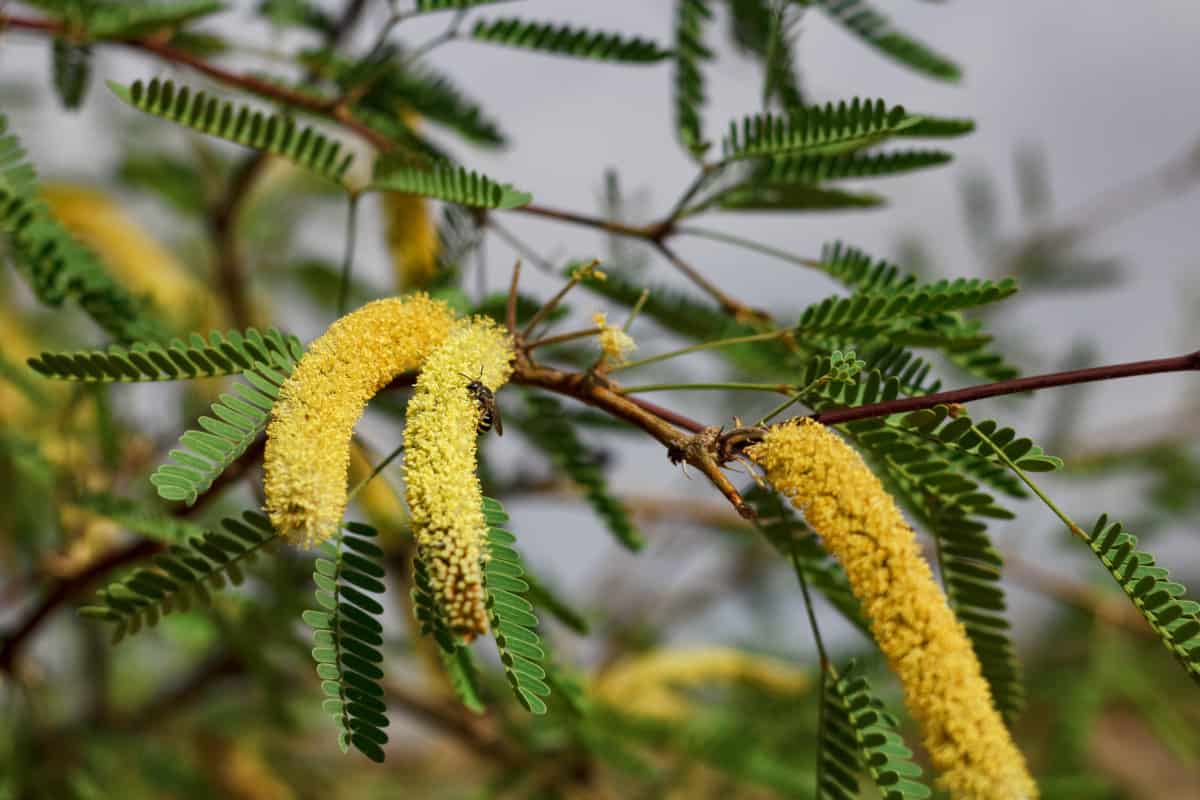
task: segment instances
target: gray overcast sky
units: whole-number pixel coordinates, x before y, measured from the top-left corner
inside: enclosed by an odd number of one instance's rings
[[[901,236],[920,235],[948,275],[983,274],[965,236],[959,186],[972,170],[997,177],[1008,234],[1020,233],[1014,210],[1012,157],[1019,144],[1040,145],[1047,157],[1056,208],[1064,212],[1084,206],[1099,193],[1152,170],[1200,140],[1197,52],[1200,44],[1200,5],[1182,0],[1070,3],[924,3],[878,0],[897,24],[959,60],[967,76],[959,86],[927,80],[884,59],[814,12],[804,18],[798,43],[799,63],[808,95],[818,102],[868,93],[919,111],[976,118],[978,133],[946,144],[958,158],[948,167],[874,185],[894,202],[885,210],[835,215],[716,218],[705,222],[801,254],[816,254],[824,241],[842,239],[878,256],[894,256]],[[667,209],[694,172],[673,138],[669,66],[607,66],[455,42],[434,52],[431,59],[489,107],[512,136],[511,150],[483,155],[455,148],[465,162],[532,192],[540,204],[586,211],[596,210],[603,168],[617,167],[627,191],[646,190],[651,215]],[[1098,342],[1105,361],[1130,360],[1176,354],[1196,347],[1194,318],[1200,192],[1192,191],[1105,230],[1092,241],[1091,252],[1122,258],[1127,279],[1117,288],[1019,303],[997,315],[1002,329],[1040,359],[1027,369],[1052,367],[1077,337]],[[689,240],[679,249],[717,282],[754,304],[791,309],[832,292],[832,284],[797,268],[710,242]],[[49,102],[39,112],[15,114],[13,121],[45,172],[104,173],[114,149],[82,135],[96,114],[113,114],[117,102],[95,85],[85,117],[71,120]],[[528,0],[487,9],[477,17],[517,14],[645,35],[669,43],[673,3],[636,0]],[[1093,430],[1141,411],[1174,408],[1192,381],[1176,376],[1115,383],[1095,389],[1084,430]],[[722,62],[708,72],[712,99],[707,116],[709,136],[718,137],[729,120],[758,108],[759,77],[749,62],[737,60],[722,43]],[[648,445],[625,454],[614,480],[617,486],[708,493],[701,480],[685,481]],[[549,222],[509,214],[507,224],[543,252],[582,257],[604,252],[596,235]],[[5,35],[0,41],[0,81],[43,71],[47,57],[44,42]],[[531,507],[521,512],[534,536],[558,536],[564,523],[591,527],[588,518]],[[104,55],[103,77],[131,78],[165,73],[159,64]],[[1049,404],[1043,400],[1004,408],[1004,417],[1026,430],[1039,431]],[[439,32],[448,18],[438,15],[403,24],[395,35],[411,44]],[[584,557],[574,561],[580,575],[604,539],[571,529]],[[362,272],[385,273],[373,235],[363,235]],[[511,253],[490,243],[493,288],[504,282]],[[655,263],[651,280],[677,283],[668,265]],[[228,26],[238,39],[251,40],[262,29]],[[1038,533],[1051,527],[1041,509],[1030,509]],[[723,19],[712,28],[712,40],[724,39]],[[530,275],[530,286],[545,290],[553,285]],[[372,4],[382,20],[383,2]]]

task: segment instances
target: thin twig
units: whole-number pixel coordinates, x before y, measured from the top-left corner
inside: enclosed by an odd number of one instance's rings
[[[525,345],[526,352],[537,348],[571,341],[582,338],[599,335],[603,329],[598,327],[591,327],[593,328],[584,329],[546,337],[540,338]]]
[[[664,241],[656,241],[655,246],[661,254],[670,261],[672,265],[700,288],[711,296],[725,311],[739,320],[744,321],[754,320],[763,321],[769,320],[769,316],[764,312],[753,309],[730,296],[710,281],[685,261],[670,247]]]
[[[528,337],[539,323],[556,308],[558,304],[569,291],[582,280],[585,275],[589,272],[599,263],[597,259],[574,270],[567,283],[552,297],[538,309],[522,331],[522,337]]]
[[[518,293],[518,286],[521,268],[521,261],[517,260],[514,265],[512,276],[510,283],[510,288],[506,304],[506,327],[510,336],[516,336],[517,305]]]

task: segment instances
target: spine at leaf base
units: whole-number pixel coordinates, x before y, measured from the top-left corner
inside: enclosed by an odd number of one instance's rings
[[[419,368],[429,353],[448,336],[454,317],[445,304],[422,294],[374,301],[341,318],[312,343],[290,377],[282,384],[268,428],[264,461],[266,509],[275,528],[295,544],[311,547],[332,536],[338,529],[346,506],[351,434],[369,399],[401,373]]]
[[[849,445],[827,428],[808,419],[772,428],[760,443],[746,450],[748,455],[764,468],[771,483],[791,500],[842,565],[870,623],[872,634],[903,686],[906,705],[921,726],[930,759],[941,775],[940,784],[957,800],[1031,800],[1037,796],[1036,786],[997,709],[965,630],[948,605],[920,551],[915,535],[878,479]]]
[[[490,320],[475,318],[458,323],[447,339],[426,361],[408,406],[405,434],[405,473],[407,498],[419,557],[426,566],[434,592],[453,631],[469,640],[488,631],[483,578],[486,527],[482,513],[482,494],[476,471],[477,438],[481,412],[480,404],[467,386],[482,373],[481,382],[494,392],[510,378],[513,353],[509,335]]]

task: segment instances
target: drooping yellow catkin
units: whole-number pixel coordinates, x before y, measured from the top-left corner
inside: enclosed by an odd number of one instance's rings
[[[915,535],[878,479],[850,446],[829,429],[808,419],[772,428],[761,443],[747,449],[747,454],[765,469],[768,479],[782,493],[789,496],[840,563],[871,624],[872,634],[903,686],[906,704],[921,726],[925,743],[942,785],[955,798],[974,800],[1017,800],[1036,797],[1037,789],[1020,754],[993,703],[989,689],[964,628],[948,605],[917,545]]]
[[[403,298],[377,300],[338,320],[310,346],[290,377],[283,384],[268,427],[264,461],[266,509],[276,529],[297,544],[311,547],[337,532],[346,504],[350,437],[369,399],[401,372],[418,368],[432,350],[446,338],[454,319],[447,305],[421,294]]]
[[[182,262],[141,227],[105,193],[77,185],[61,183],[43,185],[41,195],[54,216],[79,240],[93,250],[125,285],[136,294],[147,295],[167,313],[180,330],[221,328],[222,322],[219,304],[205,286],[190,274]]]
[[[688,716],[692,707],[685,690],[712,683],[749,683],[780,694],[795,695],[807,690],[812,682],[808,675],[784,662],[769,657],[724,647],[656,651],[626,659],[610,667],[593,684],[593,691],[597,697],[629,713],[678,720]]]
[[[435,276],[440,243],[437,229],[431,215],[428,201],[420,195],[396,192],[384,192],[382,196],[382,207],[386,224],[385,231],[386,244],[392,261],[398,291],[427,287]]]
[[[405,433],[405,460],[406,494],[419,553],[450,624],[457,633],[469,638],[488,631],[481,574],[485,531],[480,484],[476,475],[477,429],[481,407],[466,387],[483,371],[481,382],[494,391],[508,380],[514,355],[509,335],[488,318],[475,318],[458,322],[448,339],[427,358],[409,403]]]

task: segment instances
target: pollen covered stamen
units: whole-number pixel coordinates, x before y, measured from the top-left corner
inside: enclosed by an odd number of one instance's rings
[[[509,379],[514,354],[509,336],[489,319],[477,318],[457,323],[447,340],[427,358],[409,405],[405,434],[405,464],[406,490],[419,556],[426,566],[432,586],[453,631],[468,638],[487,632],[483,571],[485,526],[482,510],[482,493],[476,473],[477,433],[482,409],[467,385],[483,370],[479,382],[493,392]]]
[[[454,319],[446,305],[420,293],[406,298],[392,298],[375,301],[340,319],[312,343],[290,377],[283,384],[268,428],[264,460],[266,508],[274,527],[294,543],[311,547],[337,532],[346,504],[350,438],[368,400],[401,373],[419,368],[432,349],[446,338]]]
[[[963,626],[954,615],[919,550],[915,535],[886,491],[855,451],[829,429],[808,419],[770,429],[762,441],[745,452],[763,467],[774,488],[789,497],[846,571],[851,586],[871,624],[872,634],[904,688],[906,705],[921,725],[930,760],[941,773],[940,783],[954,797],[975,800],[1006,800],[1037,797],[1036,787],[1019,752],[992,701],[990,690]]]

